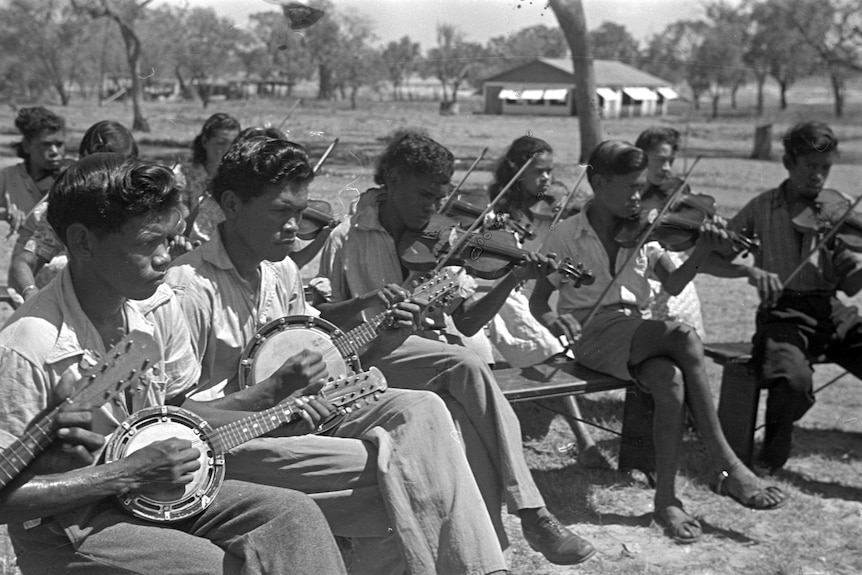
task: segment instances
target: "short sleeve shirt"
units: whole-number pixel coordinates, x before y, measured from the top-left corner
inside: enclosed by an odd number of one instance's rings
[[[549,280],[559,292],[557,310],[559,314],[570,313],[580,321],[586,317],[612,278],[608,256],[598,236],[588,221],[585,210],[562,222],[550,232],[543,246],[543,253],[556,253],[559,259],[571,258],[574,263],[583,263],[584,268],[592,271],[595,281],[590,285],[582,285],[576,288],[570,282],[565,282],[557,275],[549,275]],[[617,254],[615,272],[619,277],[604,298],[601,307],[632,306],[642,310],[647,304],[650,296],[650,288],[647,275],[661,256],[661,251],[645,245],[623,270],[622,266],[632,251],[621,247]]]
[[[204,401],[219,398],[239,390],[239,367],[243,351],[262,327],[271,321],[290,315],[318,315],[317,311],[306,302],[299,271],[295,263],[288,257],[279,262],[264,261],[259,265],[260,281],[257,289],[240,276],[224,247],[219,230],[210,241],[177,259],[168,270],[166,282],[173,288],[188,322],[194,351],[201,363],[200,385],[193,399]]]
[[[356,212],[333,230],[322,250],[319,274],[330,279],[333,303],[342,301],[377,290],[388,284],[405,285],[405,279],[395,241],[379,221],[379,207],[386,197],[386,190],[372,188],[360,197]],[[457,277],[459,298],[453,299],[452,306],[458,306],[463,299],[471,297],[476,289],[476,281],[456,266],[448,266],[447,270]],[[382,303],[379,309],[367,309],[364,314],[373,315],[383,310]],[[443,325],[442,316],[435,324],[435,329]],[[410,280],[419,274],[410,274],[406,279]]]
[[[759,249],[754,251],[754,265],[764,270],[776,274],[781,278],[787,278],[816,244],[817,237],[814,232],[803,233],[797,230],[792,223],[793,215],[803,207],[789,204],[785,181],[779,187],[760,194],[743,207],[729,223],[728,228],[749,237],[757,237],[761,243]],[[824,274],[823,258],[832,258],[832,253],[825,249],[808,260],[801,270],[791,281],[787,287],[796,291],[835,291],[841,279]]]
[[[47,286],[22,305],[10,318],[0,333],[0,449],[5,447],[22,435],[28,424],[43,410],[54,403],[53,392],[66,372],[94,362],[97,357],[106,353],[101,337],[80,307],[68,268]],[[161,352],[161,359],[143,377],[143,388],[133,396],[131,410],[127,406],[124,399],[113,400],[93,410],[93,431],[108,435],[132,412],[150,406],[163,405],[167,399],[184,394],[198,382],[199,368],[192,353],[186,323],[178,304],[168,286],[161,286],[151,298],[141,301],[126,301],[123,309],[129,330],[140,330],[152,335]],[[82,524],[90,506],[62,515],[61,522],[66,528]],[[80,530],[67,531],[74,541],[80,534]]]

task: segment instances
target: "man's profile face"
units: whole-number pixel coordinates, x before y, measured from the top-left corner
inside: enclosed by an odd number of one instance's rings
[[[785,166],[788,171],[788,183],[792,190],[804,198],[811,199],[815,198],[823,188],[829,175],[832,166],[837,157],[837,152],[831,151],[829,152],[813,152],[792,158],[788,156],[785,157]]]
[[[640,170],[627,174],[603,176],[599,176],[595,192],[595,201],[600,203],[608,211],[620,219],[627,219],[637,214],[640,208],[640,199],[647,182],[646,170]]]
[[[98,276],[107,289],[118,295],[134,300],[146,299],[154,294],[159,285],[163,282],[166,270],[171,261],[168,249],[169,242],[176,234],[184,220],[179,209],[170,209],[163,212],[134,217],[128,220],[119,231],[105,234],[95,240],[92,246],[92,268],[90,272]]]
[[[672,176],[675,157],[675,152],[670,144],[663,142],[653,147],[648,151],[645,152],[648,158],[647,177],[649,184],[659,186],[666,182]]]

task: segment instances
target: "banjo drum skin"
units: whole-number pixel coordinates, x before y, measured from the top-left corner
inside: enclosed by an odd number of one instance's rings
[[[194,473],[192,482],[174,489],[155,493],[151,492],[120,495],[121,504],[134,515],[143,519],[167,522],[180,520],[193,516],[207,507],[219,491],[225,472],[224,455],[215,451],[209,438],[213,435],[213,428],[204,420],[195,414],[184,409],[172,406],[157,406],[140,410],[125,420],[113,435],[106,448],[106,461],[111,462],[125,457],[154,442],[172,438],[186,439],[201,452],[199,459],[200,467]]]
[[[260,328],[241,356],[239,371],[239,385],[242,390],[266,379],[282,366],[287,358],[307,349],[321,353],[330,378],[339,378],[361,371],[360,361],[355,353],[345,359],[334,343],[335,339],[345,334],[332,323],[318,317],[302,315],[295,315],[280,318],[272,321]]]

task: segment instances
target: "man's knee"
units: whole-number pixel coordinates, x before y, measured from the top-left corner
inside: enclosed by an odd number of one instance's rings
[[[639,382],[647,388],[657,401],[673,399],[681,401],[684,399],[684,383],[681,371],[675,362],[664,356],[658,356],[645,360],[636,367],[636,375]]]
[[[760,364],[759,368],[761,379],[768,387],[785,386],[795,394],[807,394],[811,388],[813,377],[813,370],[810,363],[802,350],[796,345],[789,342],[777,341],[768,337],[763,343],[760,353],[755,352],[755,364]]]

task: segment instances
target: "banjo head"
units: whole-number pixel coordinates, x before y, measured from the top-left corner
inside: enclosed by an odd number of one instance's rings
[[[362,370],[358,357],[343,358],[333,342],[333,338],[344,334],[334,324],[315,316],[294,315],[281,318],[272,321],[260,328],[241,356],[239,371],[239,388],[249,387],[268,378],[282,366],[287,358],[305,350],[316,351],[322,355],[330,378],[340,378]]]
[[[155,442],[171,438],[186,439],[201,452],[199,458],[200,468],[194,472],[192,483],[162,491],[151,491],[125,494],[118,497],[120,504],[137,517],[158,522],[178,521],[194,515],[208,507],[220,488],[225,472],[223,455],[217,455],[210,440],[212,429],[206,421],[189,411],[174,406],[158,406],[144,409],[135,413],[118,427],[105,449],[105,458],[108,463],[121,459]]]

